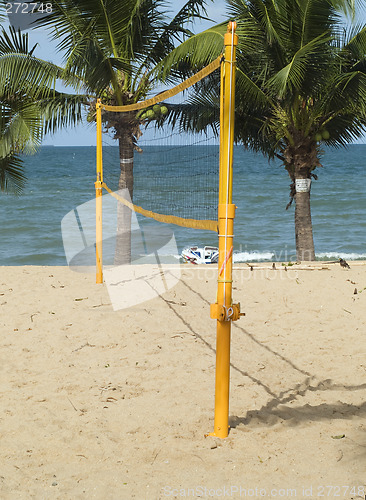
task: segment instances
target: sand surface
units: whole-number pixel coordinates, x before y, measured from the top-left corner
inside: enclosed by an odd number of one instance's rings
[[[102,500],[184,498],[365,498],[366,481],[366,264],[355,262],[348,271],[337,264],[316,265],[317,269],[269,268],[252,269],[244,265],[234,271],[234,301],[240,301],[246,316],[233,324],[229,437],[224,440],[203,436],[213,430],[216,321],[209,318],[209,305],[216,297],[216,270],[185,265],[181,280],[164,295],[124,310],[113,311],[106,285],[95,285],[93,274],[76,273],[66,267],[0,267],[0,362],[0,499],[98,499]]]

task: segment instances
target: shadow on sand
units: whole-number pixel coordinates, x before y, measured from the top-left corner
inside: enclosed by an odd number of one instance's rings
[[[264,426],[272,426],[284,422],[288,425],[295,426],[306,421],[318,421],[336,419],[350,419],[355,416],[362,417],[366,414],[366,402],[358,406],[341,402],[333,403],[324,403],[313,406],[309,404],[289,406],[293,401],[305,396],[308,392],[331,391],[357,391],[366,389],[366,384],[356,385],[346,385],[335,383],[328,379],[315,383],[315,376],[297,366],[293,362],[269,347],[260,343],[255,336],[238,325],[234,323],[233,326],[247,336],[262,349],[284,362],[295,371],[305,376],[304,381],[278,394],[274,393],[270,387],[257,378],[232,363],[231,368],[262,388],[271,398],[266,404],[257,410],[249,410],[245,416],[231,416],[229,420],[231,428],[249,427]],[[216,353],[215,349],[203,336],[198,333],[176,309],[171,303],[161,296],[160,297],[174,314],[179,318],[195,337],[205,344],[207,348]],[[180,283],[184,285],[203,302],[209,305],[209,301],[181,279]]]

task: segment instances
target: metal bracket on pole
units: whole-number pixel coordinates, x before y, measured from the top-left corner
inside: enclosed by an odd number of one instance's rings
[[[210,317],[219,321],[237,321],[241,316],[245,316],[245,313],[242,313],[240,307],[240,303],[232,304],[229,308],[222,305],[216,304],[218,303],[214,303],[210,305]]]

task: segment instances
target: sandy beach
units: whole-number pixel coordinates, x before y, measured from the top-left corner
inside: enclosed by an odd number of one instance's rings
[[[0,267],[1,338],[0,421],[0,499],[89,499],[238,498],[364,498],[366,490],[366,263],[349,261],[351,269],[344,269],[338,264],[317,263],[312,266],[283,266],[259,265],[251,270],[247,265],[235,266],[233,298],[246,314],[232,328],[230,419],[231,430],[226,440],[204,436],[213,430],[216,322],[209,317],[209,305],[216,297],[216,271],[210,267],[183,266],[180,282],[163,295],[127,309],[114,311],[105,284],[96,286],[94,274],[77,273],[66,267]]]

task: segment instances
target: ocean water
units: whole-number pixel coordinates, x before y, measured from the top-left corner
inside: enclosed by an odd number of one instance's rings
[[[43,147],[36,155],[24,157],[26,175],[28,180],[22,195],[17,196],[0,193],[1,227],[0,250],[0,265],[67,265],[61,231],[61,221],[66,214],[94,199],[95,165],[95,147]],[[237,145],[234,149],[234,172],[233,201],[236,205],[234,261],[238,262],[253,261],[295,261],[294,206],[285,211],[289,198],[289,176],[279,162],[270,163],[261,155],[246,151]],[[316,170],[319,180],[312,183],[311,198],[314,239],[317,259],[333,260],[339,257],[347,259],[366,259],[366,145],[352,145],[344,150],[326,150],[322,159],[323,167]],[[136,153],[134,203],[153,207],[166,201],[176,215],[193,216],[198,213],[200,218],[211,218],[215,216],[217,193],[218,148],[214,146],[192,146],[189,153],[178,146],[146,146],[142,155]],[[187,245],[218,245],[217,236],[213,233],[169,226],[175,237],[179,253]],[[118,147],[108,147],[104,151],[106,182],[115,189],[118,176]],[[155,235],[165,231],[159,223],[143,220],[139,217],[141,225]],[[191,191],[191,198],[183,210],[179,199]],[[110,253],[113,254],[113,242],[109,241]],[[90,203],[90,216],[93,221],[92,204]],[[157,172],[158,182],[153,181]]]

